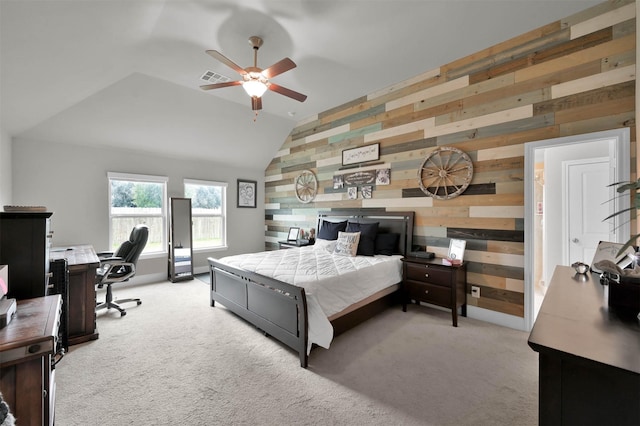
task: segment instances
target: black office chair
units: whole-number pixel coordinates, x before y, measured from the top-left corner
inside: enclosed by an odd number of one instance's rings
[[[112,284],[127,281],[135,275],[136,271],[136,263],[146,244],[148,239],[148,226],[141,224],[135,226],[131,233],[128,241],[123,242],[116,252],[102,252],[97,254],[100,259],[100,266],[96,272],[96,283],[99,289],[106,285],[106,301],[96,305],[96,310],[114,308],[118,310],[122,316],[126,315],[126,310],[119,305],[129,302],[136,302],[138,306],[142,303],[140,299],[120,299],[116,302],[113,301]]]

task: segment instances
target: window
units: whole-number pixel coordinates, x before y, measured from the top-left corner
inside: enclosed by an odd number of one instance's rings
[[[110,223],[110,248],[115,251],[123,241],[128,240],[131,230],[138,224],[146,224],[149,228],[149,237],[143,253],[166,253],[167,242],[166,235],[166,211],[167,177],[116,173],[108,172],[110,207],[109,211]]]
[[[193,244],[194,249],[205,249],[226,247],[226,193],[227,183],[195,180],[184,180],[185,198],[191,198],[192,202],[192,214],[193,228],[192,232]]]

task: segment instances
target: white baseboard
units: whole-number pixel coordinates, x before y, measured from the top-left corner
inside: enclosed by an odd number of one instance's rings
[[[467,316],[471,318],[514,329],[524,331],[528,331],[525,322],[524,318],[516,316],[467,305]]]
[[[208,265],[204,265],[206,266],[194,267],[194,274],[198,274],[205,273],[209,272],[209,267]]]
[[[147,284],[160,282],[164,281],[168,281],[168,277],[166,273],[155,273],[152,274],[137,275],[130,280],[132,285],[143,284]]]

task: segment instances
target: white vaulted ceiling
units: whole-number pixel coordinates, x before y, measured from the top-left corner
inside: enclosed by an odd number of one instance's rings
[[[2,130],[17,139],[26,139],[131,149],[170,157],[195,158],[264,169],[298,121],[419,74],[538,27],[591,7],[600,1],[580,0],[287,0],[206,1],[172,0],[0,0],[0,115]],[[202,74],[209,69],[236,80],[239,75],[204,53],[214,48],[243,67],[252,65],[254,55],[247,39],[254,34],[265,39],[257,60],[262,69],[288,56],[299,66],[272,79],[276,83],[309,96],[304,104],[270,91],[263,96],[263,109],[255,119],[248,96],[239,86],[205,92],[199,89]]]

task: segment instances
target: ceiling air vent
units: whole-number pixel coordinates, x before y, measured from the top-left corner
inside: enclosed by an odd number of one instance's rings
[[[232,80],[230,78],[220,74],[213,71],[208,70],[201,76],[201,80],[205,81],[206,82],[214,84],[217,83],[224,83]]]

